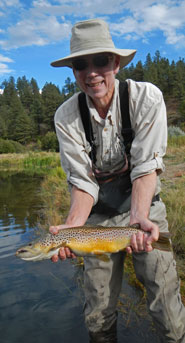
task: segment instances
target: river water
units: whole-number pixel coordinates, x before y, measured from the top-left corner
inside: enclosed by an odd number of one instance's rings
[[[83,311],[84,300],[83,295],[83,275],[82,267],[75,262],[69,261],[54,264],[49,260],[38,262],[25,262],[15,257],[15,252],[18,247],[27,243],[34,237],[37,228],[38,216],[42,207],[42,201],[39,194],[40,178],[21,174],[9,174],[0,173],[0,296],[0,343],[53,343],[57,342],[66,343],[88,343],[88,335],[84,324]],[[138,307],[138,304],[141,300],[141,296],[137,290],[128,285],[127,280],[124,280],[119,309],[118,334],[119,342],[152,343],[157,343],[158,340],[150,319],[146,312],[145,304]]]

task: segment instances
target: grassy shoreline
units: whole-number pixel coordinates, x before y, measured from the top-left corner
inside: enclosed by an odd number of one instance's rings
[[[60,160],[59,153],[51,152],[25,152],[27,153],[22,153],[18,154],[14,153],[8,154],[0,154],[0,169],[11,169],[24,170],[25,168],[25,172],[28,168],[43,168],[50,169],[55,167],[60,166]]]

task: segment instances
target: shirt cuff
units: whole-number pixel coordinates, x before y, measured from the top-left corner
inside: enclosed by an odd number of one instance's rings
[[[159,174],[163,172],[165,169],[164,163],[162,158],[156,154],[155,158],[149,161],[143,163],[133,168],[131,172],[131,182],[132,182],[136,179],[142,176],[150,174],[155,171]]]
[[[88,182],[81,179],[76,178],[76,177],[71,176],[68,178],[68,182],[77,188],[84,191],[89,194],[94,198],[94,206],[97,203],[98,199],[99,188],[98,184]]]

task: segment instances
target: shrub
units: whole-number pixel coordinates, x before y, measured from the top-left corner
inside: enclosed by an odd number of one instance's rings
[[[179,127],[175,126],[169,126],[168,129],[168,145],[171,146],[176,147],[180,147],[185,145],[185,132],[180,129]]]
[[[53,132],[48,132],[41,140],[41,148],[44,150],[49,151],[53,151],[57,152],[59,151],[59,147],[57,138],[55,133]]]
[[[169,137],[176,136],[185,136],[185,132],[180,129],[179,127],[175,126],[169,126],[168,129],[168,135]]]
[[[23,153],[25,150],[25,148],[19,143],[15,141],[9,140],[0,139],[0,154],[7,153]]]

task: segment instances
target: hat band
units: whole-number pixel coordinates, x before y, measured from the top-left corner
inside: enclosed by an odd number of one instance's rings
[[[103,50],[103,48],[108,49],[115,49],[115,47],[112,41],[108,41],[105,45],[105,40],[98,39],[100,40],[98,42],[94,40],[95,41],[90,40],[81,42],[82,41],[76,41],[75,43],[71,44],[71,53],[73,54],[79,52],[86,51],[84,50],[89,50],[100,49],[100,46]]]

